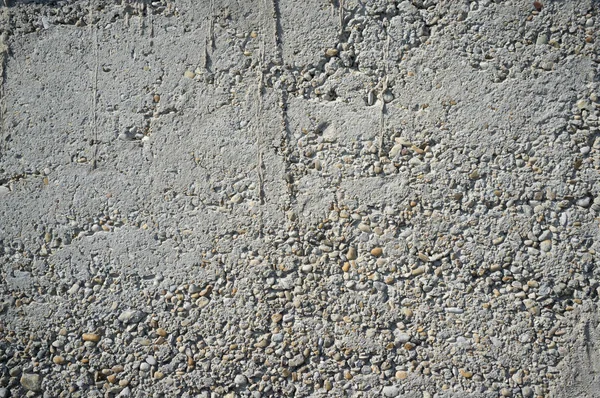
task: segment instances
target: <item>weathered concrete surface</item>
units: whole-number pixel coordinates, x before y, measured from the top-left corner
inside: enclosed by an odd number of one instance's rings
[[[0,12],[0,396],[22,396],[40,383],[44,396],[207,396],[596,397],[597,390],[598,215],[600,211],[599,5],[594,1],[356,1],[90,1],[10,1]]]

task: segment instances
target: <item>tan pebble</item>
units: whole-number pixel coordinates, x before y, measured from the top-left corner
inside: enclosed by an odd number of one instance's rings
[[[245,56],[251,56],[252,54],[252,52],[247,50],[245,50],[244,53]]]
[[[154,378],[159,380],[163,378],[164,376],[164,374],[162,372],[158,371],[157,370],[154,374]]]
[[[120,387],[125,387],[129,384],[129,380],[125,379],[121,380],[118,383]]]
[[[324,384],[324,388],[328,391],[332,390],[333,387],[332,384],[329,380],[325,380]]]
[[[409,351],[415,348],[416,346],[416,345],[410,342],[408,342],[404,344],[404,349],[409,350]]]
[[[426,152],[422,149],[414,145],[411,148],[412,150],[416,152],[416,153],[421,155],[425,153]]]
[[[209,285],[201,291],[199,293],[200,296],[204,296],[209,295],[212,291],[212,285]]]
[[[493,272],[495,272],[500,270],[502,268],[500,264],[494,264],[490,267],[490,271]]]
[[[111,371],[115,373],[119,373],[123,371],[124,369],[125,368],[121,365],[116,365],[111,368]]]
[[[407,372],[405,371],[397,371],[395,375],[397,379],[402,380],[406,379],[408,376]]]
[[[84,333],[82,336],[83,341],[88,341],[98,343],[96,342],[100,341],[100,335],[91,333]]]
[[[422,253],[418,253],[418,255],[419,259],[423,261],[424,262],[429,262],[430,260],[429,256],[426,256],[428,255]]]
[[[349,260],[355,260],[357,257],[357,252],[355,248],[354,247],[350,247],[347,252],[346,254],[346,258]]]
[[[350,380],[354,377],[353,376],[350,372],[351,371],[345,371],[344,373],[344,377],[346,380]]]
[[[383,249],[379,247],[378,247],[371,249],[371,255],[377,257],[381,256],[383,253]]]
[[[425,272],[425,268],[423,267],[418,267],[415,269],[411,270],[411,275],[413,276],[417,276],[421,275]]]
[[[116,384],[117,382],[117,376],[114,374],[112,374],[106,377],[107,381],[112,384]]]
[[[502,243],[504,241],[504,237],[500,236],[502,237],[498,237],[492,240],[492,242],[494,245],[498,245]]]
[[[273,323],[279,323],[282,319],[282,314],[278,313],[271,315],[271,319]]]
[[[160,100],[160,95],[156,94],[153,97],[153,101],[154,103],[158,103]]]
[[[258,35],[259,34],[255,31],[253,31],[250,33],[250,37],[252,38],[256,38]]]
[[[191,71],[187,70],[186,70],[184,74],[184,77],[191,79],[193,79],[195,77],[195,73]]]
[[[209,299],[205,297],[201,297],[196,301],[196,305],[200,308],[202,308],[208,305],[210,301]]]
[[[338,50],[333,48],[330,48],[326,50],[325,54],[329,57],[334,57],[338,55]]]
[[[58,365],[62,365],[65,361],[64,357],[60,356],[56,356],[53,358],[53,362]]]
[[[166,337],[168,333],[167,332],[166,330],[162,328],[158,328],[156,331],[157,335],[162,337]]]
[[[345,262],[342,267],[342,271],[344,272],[348,272],[350,268],[350,264],[349,262]]]
[[[459,371],[462,377],[469,379],[472,378],[473,374],[472,372],[464,370],[465,369],[460,369]]]
[[[539,282],[538,282],[534,280],[529,280],[527,283],[528,286],[532,288],[537,288],[539,286]]]
[[[405,317],[411,317],[413,316],[413,312],[412,310],[408,308],[404,308],[402,311]]]

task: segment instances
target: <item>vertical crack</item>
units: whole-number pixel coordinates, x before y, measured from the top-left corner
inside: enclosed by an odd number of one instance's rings
[[[280,150],[285,162],[285,177],[287,184],[290,203],[296,202],[296,192],[293,177],[291,170],[291,164],[287,155],[290,153],[289,144],[291,137],[291,132],[289,126],[289,120],[287,112],[288,106],[288,94],[285,85],[281,85],[280,94],[280,101],[279,105],[281,110],[281,139]],[[276,49],[276,63],[283,71],[284,65],[284,56],[283,52],[284,36],[281,21],[281,10],[279,0],[272,0],[273,9],[274,29]]]
[[[98,75],[99,64],[98,45],[97,28],[94,23],[93,12],[93,6],[91,9],[91,28],[93,37],[94,55],[94,68],[92,86],[92,99],[91,120],[93,136],[92,144],[94,145],[92,163],[92,170],[97,168],[98,155],[99,147],[97,121],[97,97]]]
[[[8,50],[8,45],[6,44],[7,36],[8,35],[4,34],[0,38],[0,139],[2,140],[1,147],[3,152],[5,152],[7,143],[6,141],[7,137],[5,137],[6,125],[5,118],[6,112],[5,93],[6,71],[6,61]]]

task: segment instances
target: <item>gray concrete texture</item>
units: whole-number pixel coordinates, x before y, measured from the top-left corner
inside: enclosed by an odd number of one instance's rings
[[[0,20],[0,397],[307,397],[600,397],[598,335],[600,170],[600,5],[597,1],[453,0],[324,0],[28,1],[4,0]]]

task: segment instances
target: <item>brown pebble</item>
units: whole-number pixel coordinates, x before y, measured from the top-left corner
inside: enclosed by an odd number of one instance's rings
[[[84,333],[82,336],[83,341],[88,341],[98,343],[96,342],[100,341],[100,335],[92,333]]]
[[[350,264],[349,262],[345,262],[342,267],[342,271],[344,272],[348,272],[350,268]]]
[[[158,371],[157,370],[154,374],[154,378],[159,380],[163,378],[164,376],[164,374],[162,372]]]
[[[460,369],[459,371],[462,377],[469,379],[472,378],[473,374],[472,372],[464,370],[465,369]]]
[[[406,379],[408,376],[407,372],[405,371],[397,371],[395,375],[397,379],[402,380]]]
[[[543,6],[543,4],[542,3],[538,1],[534,1],[533,3],[533,7],[534,7],[536,11],[540,12],[542,10]]]
[[[106,377],[106,378],[109,383],[113,384],[117,383],[117,376],[114,374],[112,374]]]
[[[329,57],[334,57],[338,55],[338,50],[333,48],[330,48],[326,50],[325,54]]]
[[[383,253],[383,249],[379,247],[378,247],[371,249],[371,255],[372,255],[376,257],[380,257]]]
[[[166,330],[162,328],[158,328],[156,331],[157,335],[161,336],[162,337],[166,337],[168,333],[167,332]]]
[[[271,319],[273,323],[279,323],[282,319],[282,314],[278,313],[271,315]]]
[[[160,100],[160,95],[156,94],[153,97],[153,99],[154,103],[158,103]]]
[[[54,363],[58,365],[62,365],[65,361],[64,357],[60,356],[55,356],[53,359],[53,363]]]
[[[259,34],[255,31],[252,31],[250,34],[251,38],[256,38],[258,35]]]

